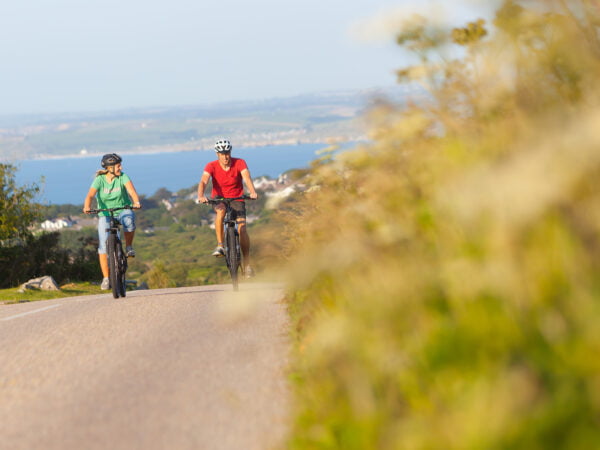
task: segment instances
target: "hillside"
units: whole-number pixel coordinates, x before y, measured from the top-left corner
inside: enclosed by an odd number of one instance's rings
[[[0,159],[9,161],[35,158],[87,154],[97,154],[115,151],[123,154],[196,150],[211,148],[216,138],[225,135],[239,143],[240,147],[338,141],[357,141],[363,139],[364,131],[361,115],[380,96],[403,98],[408,88],[383,90],[334,92],[249,102],[234,102],[213,105],[134,109],[100,113],[77,113],[35,116],[0,117]]]
[[[215,245],[214,214],[211,207],[195,204],[197,186],[192,186],[174,193],[162,188],[150,197],[142,196],[142,209],[136,212],[136,222],[138,229],[135,240],[137,257],[129,262],[128,278],[145,282],[152,288],[201,285],[227,282],[229,278],[223,261],[210,256]],[[302,176],[303,171],[293,171],[279,180],[272,180],[265,177],[256,178],[255,183],[259,196],[259,200],[247,202],[249,228],[253,245],[252,251],[253,265],[260,275],[269,266],[277,266],[281,258],[282,237],[274,238],[270,224],[272,216],[280,202],[285,201],[295,193],[303,191],[307,186],[297,178]],[[60,230],[60,245],[70,256],[81,255],[83,259],[80,264],[89,268],[85,273],[85,281],[96,281],[100,273],[96,257],[97,239],[97,218],[80,215],[80,205],[51,205],[44,209],[43,217],[44,221],[36,226],[38,232]],[[66,278],[58,282],[74,281]]]

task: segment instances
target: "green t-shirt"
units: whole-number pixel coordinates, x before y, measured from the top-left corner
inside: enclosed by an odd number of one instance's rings
[[[119,177],[115,177],[110,184],[107,180],[105,175],[100,175],[95,178],[91,186],[97,190],[96,196],[98,204],[98,209],[103,209],[120,207],[128,205],[131,206],[132,204],[126,189],[125,185],[131,180],[124,172]],[[102,212],[98,215],[109,216],[109,212]]]

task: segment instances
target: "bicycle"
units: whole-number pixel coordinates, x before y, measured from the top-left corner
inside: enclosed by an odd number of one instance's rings
[[[208,199],[207,203],[213,205],[224,203],[226,207],[226,211],[223,224],[224,228],[225,260],[231,277],[234,292],[238,290],[239,270],[242,266],[240,241],[235,219],[232,216],[231,202],[239,200],[251,200],[250,196],[244,195],[244,196],[232,198],[225,198],[217,197],[212,199]]]
[[[134,209],[130,206],[123,207],[90,210],[89,214],[97,214],[100,212],[107,212],[110,214],[109,219],[109,226],[106,230],[109,234],[106,242],[107,256],[109,268],[109,279],[114,299],[126,296],[126,281],[125,276],[127,268],[127,258],[123,250],[121,241],[119,237],[120,225],[119,219],[114,216],[114,212],[126,209]]]

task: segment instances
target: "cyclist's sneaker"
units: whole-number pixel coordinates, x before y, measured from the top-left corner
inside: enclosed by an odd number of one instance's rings
[[[129,257],[135,257],[135,252],[132,246],[127,246],[126,249],[126,256]]]
[[[225,251],[223,247],[221,246],[217,246],[214,251],[213,250],[212,256],[218,257],[222,257],[225,256]]]
[[[255,275],[254,271],[251,266],[247,265],[244,271],[244,275],[246,279],[249,279],[254,277]]]
[[[100,288],[102,289],[100,290],[109,290],[110,288],[110,283],[109,278],[103,278]]]

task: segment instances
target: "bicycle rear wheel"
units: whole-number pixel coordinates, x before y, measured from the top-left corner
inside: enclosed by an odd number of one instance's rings
[[[114,234],[109,234],[107,241],[107,254],[109,269],[109,275],[110,283],[114,299],[121,297],[121,286],[120,265],[117,236]]]
[[[236,235],[237,235],[235,227],[227,227],[226,234],[226,251],[227,263],[230,273],[232,281],[233,290],[238,291],[238,280],[239,268],[241,263],[239,255],[239,251],[237,243]]]

